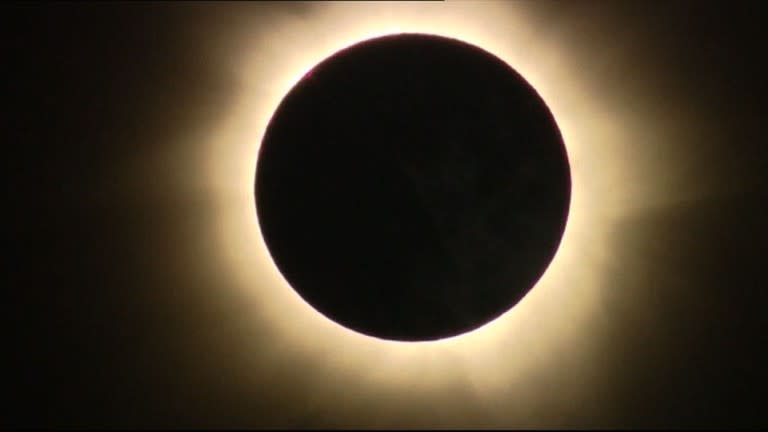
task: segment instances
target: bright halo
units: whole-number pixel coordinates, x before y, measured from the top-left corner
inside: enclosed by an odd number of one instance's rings
[[[559,389],[561,398],[574,397],[595,370],[587,341],[601,313],[601,299],[607,289],[602,277],[609,265],[608,239],[617,220],[642,208],[682,199],[688,191],[679,187],[676,193],[664,187],[663,179],[652,178],[675,162],[670,158],[648,157],[630,139],[644,126],[656,121],[656,133],[666,132],[665,122],[633,116],[617,95],[601,93],[598,81],[589,76],[590,59],[596,56],[586,47],[574,50],[565,43],[568,33],[550,31],[530,20],[523,2],[370,2],[312,3],[302,15],[279,15],[267,25],[254,29],[247,14],[241,17],[235,58],[231,64],[242,86],[237,102],[201,144],[201,159],[218,217],[210,226],[218,248],[212,254],[223,280],[221,289],[236,290],[253,314],[249,324],[275,343],[268,361],[309,368],[314,380],[307,387],[307,398],[319,403],[334,392],[323,385],[331,380],[354,384],[350,395],[342,396],[353,407],[355,398],[381,397],[398,410],[418,400],[446,401],[460,415],[461,403],[445,395],[459,380],[466,380],[476,397],[490,404],[500,394],[520,396],[517,406],[504,408],[523,415],[541,408],[542,392],[532,388],[531,380],[546,373],[568,356],[568,365],[584,372],[569,389]],[[300,298],[275,267],[259,230],[254,199],[255,163],[264,132],[278,103],[308,70],[340,49],[374,37],[401,32],[431,34],[453,38],[478,46],[505,61],[533,86],[553,113],[568,152],[572,185],[569,217],[558,251],[536,286],[512,310],[476,330],[451,338],[427,342],[403,342],[384,340],[356,333],[322,316]],[[257,348],[243,348],[244,353],[258,352]]]

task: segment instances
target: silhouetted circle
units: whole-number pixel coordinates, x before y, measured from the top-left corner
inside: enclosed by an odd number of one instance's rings
[[[300,296],[320,313],[346,327],[378,338],[413,341],[445,338],[476,329],[510,309],[536,284],[556,252],[565,226],[570,201],[570,171],[562,138],[551,112],[533,88],[507,64],[483,49],[452,39],[422,34],[400,34],[365,41],[343,50],[320,63],[283,98],[268,127],[258,157],[255,186],[257,212],[263,237],[278,269]]]

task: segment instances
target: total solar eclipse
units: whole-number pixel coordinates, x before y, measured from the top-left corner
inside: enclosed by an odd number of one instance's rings
[[[318,312],[349,329],[378,338],[405,341],[437,340],[477,329],[514,307],[539,280],[557,251],[567,220],[571,191],[570,171],[565,146],[553,115],[534,88],[508,64],[482,49],[454,39],[424,34],[398,34],[367,40],[337,52],[314,67],[283,97],[268,126],[258,155],[255,184],[256,209],[262,235],[277,268],[297,293]]]

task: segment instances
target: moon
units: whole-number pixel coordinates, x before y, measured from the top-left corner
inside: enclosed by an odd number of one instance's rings
[[[510,65],[479,47],[449,37],[409,33],[372,38],[346,48],[317,64],[284,96],[268,125],[258,154],[255,185],[256,208],[261,232],[274,263],[291,287],[319,313],[351,330],[377,338],[401,341],[427,341],[456,336],[479,328],[513,308],[535,285],[556,253],[566,225],[570,201],[571,181],[566,147],[553,115],[535,89]]]

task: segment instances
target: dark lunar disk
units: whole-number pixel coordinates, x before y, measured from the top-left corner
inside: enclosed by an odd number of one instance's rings
[[[453,336],[476,329],[512,308],[537,282],[555,254],[565,227],[570,199],[570,171],[562,138],[552,114],[534,89],[506,63],[480,48],[449,38],[416,34],[400,34],[365,41],[343,50],[320,63],[284,97],[269,125],[258,158],[255,191],[260,228],[275,264],[292,287],[321,314],[350,329],[379,338],[409,341],[432,340]]]

